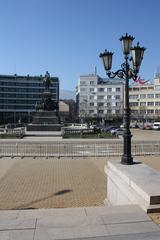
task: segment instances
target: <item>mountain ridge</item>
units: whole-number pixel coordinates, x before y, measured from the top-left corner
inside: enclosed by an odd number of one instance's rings
[[[60,99],[71,99],[75,100],[76,98],[76,92],[72,90],[61,89],[60,92]]]

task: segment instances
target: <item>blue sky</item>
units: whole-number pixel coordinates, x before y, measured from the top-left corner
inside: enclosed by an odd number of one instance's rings
[[[141,45],[147,47],[141,69],[140,74],[143,79],[153,79],[154,73],[157,67],[160,66],[160,31],[159,24],[160,0],[99,0],[0,0],[0,74],[37,75],[44,74],[47,69],[52,76],[58,76],[60,80],[60,89],[75,90],[79,75],[93,73],[96,65],[99,76],[105,77],[105,72],[98,55],[106,48],[114,52],[113,63],[113,70],[118,70],[123,60],[123,56],[119,37],[127,32],[135,37],[135,45],[138,40]]]

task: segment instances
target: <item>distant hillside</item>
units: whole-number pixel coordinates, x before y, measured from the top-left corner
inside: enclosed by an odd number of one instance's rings
[[[60,99],[71,99],[75,100],[76,98],[76,92],[75,91],[67,90],[60,90]]]

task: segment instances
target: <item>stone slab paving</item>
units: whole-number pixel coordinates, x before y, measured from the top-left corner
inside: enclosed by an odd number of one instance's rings
[[[107,215],[103,208],[95,207],[96,206],[102,206],[106,195],[106,178],[104,174],[104,166],[107,160],[116,158],[59,158],[48,158],[50,159],[43,158],[39,159],[27,158],[22,159],[20,158],[2,158],[0,161],[0,209],[17,209],[42,208],[37,210],[26,210],[0,211],[0,225],[0,240],[11,239],[24,239],[31,240],[34,234],[34,239],[55,239],[55,236],[61,238],[63,233],[70,238],[89,237],[100,236],[96,239],[103,239],[103,234],[107,231],[108,234],[106,239],[118,239],[117,235],[112,238],[109,237],[109,232],[117,234],[122,230],[121,235],[126,228],[130,229],[129,236],[133,239],[131,230],[136,231],[138,224],[132,224],[132,222],[137,222],[139,217],[142,221],[140,229],[152,230],[153,225],[146,223],[145,217],[141,211],[133,211],[129,213],[124,209],[115,208],[111,210],[107,207]],[[43,224],[42,217],[50,225],[50,220],[52,223],[52,217],[60,221],[65,214],[67,223],[70,218],[80,223],[72,233],[71,235],[67,234],[69,226],[63,225],[62,229],[58,229],[54,219],[54,234],[52,227],[47,228],[43,231]],[[160,171],[160,160],[159,156],[149,156],[147,157],[138,157],[139,160]],[[159,225],[160,214],[150,214],[150,217]],[[148,234],[139,232],[141,239],[153,239],[147,238]],[[89,220],[85,221],[85,228],[83,225],[83,217],[87,215]],[[154,231],[152,235],[156,239],[160,239],[159,235]],[[83,232],[83,228],[85,234],[77,235],[77,232]],[[50,210],[49,208],[60,208],[57,213],[57,209]],[[88,228],[87,221],[91,222]],[[80,207],[71,209],[68,207]],[[100,226],[94,228],[93,225]],[[125,223],[129,225],[120,225]],[[39,226],[35,232],[36,226]],[[121,214],[120,220],[118,215]],[[78,220],[75,215],[79,216]],[[21,223],[18,219],[22,219]],[[123,239],[127,239],[125,235]],[[10,223],[7,222],[9,219]],[[121,221],[119,226],[119,221]]]
[[[116,240],[120,239],[143,240],[156,240],[160,239],[160,227],[154,223],[148,215],[137,206],[133,205],[134,206],[99,207],[74,208],[60,209],[47,209],[25,210],[16,210],[0,211],[0,240],[38,240],[73,239],[99,239]]]

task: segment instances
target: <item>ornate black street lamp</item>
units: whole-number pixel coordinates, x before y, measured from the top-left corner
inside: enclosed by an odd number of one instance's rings
[[[124,97],[125,95],[124,104],[124,128],[123,139],[124,137],[123,153],[121,161],[122,164],[130,165],[133,164],[133,159],[131,153],[131,138],[132,136],[130,130],[130,117],[129,96],[129,79],[131,79],[135,80],[139,71],[140,66],[142,61],[145,49],[144,47],[140,47],[138,42],[136,47],[132,47],[132,43],[134,39],[135,38],[131,36],[126,33],[126,35],[121,37],[119,40],[121,41],[125,62],[121,65],[121,69],[115,72],[111,72],[112,63],[112,59],[113,53],[106,50],[105,51],[105,52],[100,54],[100,58],[102,59],[106,73],[109,78],[115,78],[116,76],[125,80],[125,92]],[[128,63],[130,62],[131,64]]]

